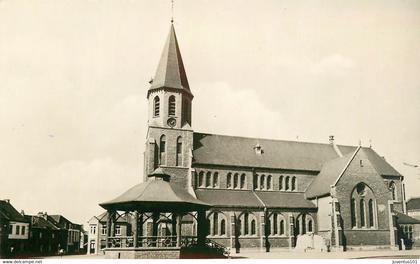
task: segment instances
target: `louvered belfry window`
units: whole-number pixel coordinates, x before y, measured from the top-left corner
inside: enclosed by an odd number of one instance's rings
[[[175,116],[176,112],[176,104],[175,95],[174,97],[173,95],[169,97],[169,102],[168,115],[171,116]]]
[[[153,115],[156,117],[158,117],[160,113],[160,99],[157,95],[154,99],[154,107],[153,111],[154,109]]]

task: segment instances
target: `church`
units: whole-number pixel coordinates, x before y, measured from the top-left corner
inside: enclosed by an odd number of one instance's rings
[[[192,123],[194,92],[188,81],[174,27],[172,24],[154,77],[147,92],[148,106],[148,125],[144,156],[143,182],[147,182],[156,171],[170,176],[170,182],[187,192],[198,201],[211,206],[205,212],[207,238],[227,247],[236,248],[275,248],[294,249],[298,235],[313,234],[321,236],[332,249],[340,250],[384,248],[397,249],[399,244],[398,219],[406,213],[404,183],[404,177],[370,147],[337,145],[332,135],[325,143],[316,143],[231,136],[195,132]],[[193,235],[197,234],[197,226],[195,217],[187,217],[182,220],[182,230]]]

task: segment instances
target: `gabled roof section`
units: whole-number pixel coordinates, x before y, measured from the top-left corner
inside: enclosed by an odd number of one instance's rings
[[[10,201],[2,200],[0,200],[0,214],[8,220],[10,221],[23,222],[30,222],[23,217],[10,203]]]
[[[316,206],[310,201],[305,199],[304,193],[289,192],[271,191],[255,191],[256,195],[260,198],[267,208],[299,208],[312,209],[316,209]]]
[[[407,210],[420,210],[420,197],[416,197],[414,198],[410,198],[407,202]]]
[[[249,167],[268,168],[312,171],[319,172],[326,161],[339,157],[331,144],[312,143],[304,142],[241,137],[199,133],[194,133],[193,164],[202,164],[219,165]],[[354,151],[356,147],[339,146],[341,151],[345,155]],[[262,149],[262,154],[256,154],[255,148],[258,144]]]
[[[155,76],[151,84],[149,91],[154,89],[163,88],[163,87],[181,89],[191,94],[188,81],[180,51],[175,31],[173,24],[172,23],[168,37],[161,56]]]
[[[338,180],[342,173],[343,173],[350,163],[357,151],[347,154],[342,157],[338,158],[328,161],[323,165],[321,170],[317,177],[316,177],[308,187],[305,192],[306,198],[310,198],[309,199],[322,196],[330,193],[331,189],[331,185],[334,185]]]
[[[420,224],[420,220],[414,218],[402,213],[398,212],[396,212],[397,218],[397,223],[400,224]]]
[[[59,230],[59,228],[53,224],[42,217],[38,216],[30,215],[25,215],[25,219],[26,219],[31,222],[32,226],[32,227],[36,228],[47,229],[55,230]]]
[[[206,203],[214,206],[223,207],[235,207],[258,208],[264,208],[264,206],[252,191],[248,190],[237,190],[215,189],[196,189],[195,192],[198,199]]]
[[[380,156],[371,148],[362,148],[363,152],[365,153],[369,160],[372,164],[377,172],[382,176],[401,176],[401,174],[390,165],[384,158]]]

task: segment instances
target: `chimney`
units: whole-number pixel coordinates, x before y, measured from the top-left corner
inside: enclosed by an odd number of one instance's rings
[[[21,210],[21,215],[24,216],[25,216],[25,214],[24,210]]]
[[[46,220],[47,220],[47,216],[48,216],[47,212],[39,212],[37,216],[42,218]]]
[[[10,204],[10,199],[4,199],[4,201]]]
[[[334,135],[330,135],[329,138],[329,142],[330,144],[334,144]]]

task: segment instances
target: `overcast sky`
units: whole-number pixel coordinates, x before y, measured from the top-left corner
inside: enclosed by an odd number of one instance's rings
[[[403,162],[420,165],[420,1],[414,1],[260,1],[219,1],[177,0],[175,4],[175,26],[191,89],[195,97],[193,103],[193,129],[202,132],[327,143],[329,134],[335,135],[338,144],[357,145],[360,139],[365,147],[372,141],[373,148],[405,176],[408,197],[419,195],[420,169],[404,166]],[[140,181],[147,120],[146,93],[155,70],[170,27],[170,1],[116,0],[112,1],[76,0],[0,0],[0,199],[9,198],[15,207],[29,213],[46,211],[50,214],[63,214],[72,221],[84,223],[92,216],[103,212],[97,204],[111,199]]]

